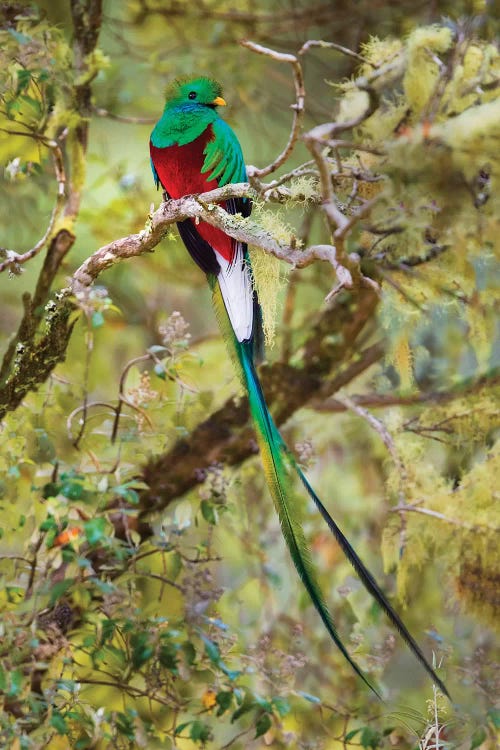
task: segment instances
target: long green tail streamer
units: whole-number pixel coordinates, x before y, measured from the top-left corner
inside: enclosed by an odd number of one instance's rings
[[[379,694],[347,651],[338,634],[327,607],[316,576],[310,553],[295,506],[296,495],[293,484],[295,476],[299,478],[368,592],[374,597],[432,679],[442,692],[450,698],[448,691],[429,663],[418,645],[370,573],[312,488],[284,442],[269,412],[254,365],[253,345],[251,341],[239,342],[233,333],[216,277],[209,277],[215,308],[221,329],[249,399],[250,411],[255,427],[266,479],[276,508],[285,540],[298,573],[315,607],[332,639],[353,669],[371,690],[380,698]]]

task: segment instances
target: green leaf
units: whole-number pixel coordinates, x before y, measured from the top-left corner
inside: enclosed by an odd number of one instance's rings
[[[15,669],[8,674],[10,674],[9,683],[9,687],[6,695],[10,698],[14,698],[18,696],[21,692],[22,688],[22,673],[20,669]]]
[[[484,727],[478,727],[474,732],[471,739],[470,750],[474,750],[480,746],[484,741],[488,737]]]
[[[109,582],[96,577],[89,578],[98,590],[104,594],[109,594],[116,593],[117,589],[113,584]]]
[[[196,651],[194,646],[191,641],[186,641],[182,644],[181,649],[184,654],[186,662],[190,667],[195,663],[196,657]]]
[[[106,519],[102,517],[98,517],[84,522],[84,530],[86,538],[90,545],[96,545],[105,537]]]
[[[116,626],[116,621],[110,618],[106,618],[100,622],[101,628],[101,638],[100,645],[102,645],[112,638],[115,632]]]
[[[56,730],[60,735],[65,735],[69,733],[69,730],[64,717],[59,711],[53,709],[53,711],[50,723]]]
[[[24,68],[17,71],[17,84],[16,95],[18,95],[27,88],[31,80],[32,72],[29,70]]]
[[[345,736],[345,741],[347,742],[354,738],[361,730],[361,728],[357,728],[348,732]]]
[[[154,654],[154,649],[149,640],[149,634],[144,632],[137,632],[132,634],[130,641],[132,649],[132,663],[134,668],[138,669],[151,659]]]
[[[491,708],[487,713],[488,718],[489,718],[493,725],[496,729],[500,729],[500,709],[495,708]]]
[[[51,497],[55,497],[59,494],[62,486],[58,483],[53,482],[49,482],[43,486],[42,493],[43,499],[47,499]]]
[[[154,366],[154,372],[157,376],[158,377],[163,380],[166,380],[166,373],[164,365],[161,363],[156,363]]]
[[[135,725],[134,720],[136,715],[135,711],[129,709],[129,713],[117,712],[116,725],[121,734],[122,734],[130,740],[133,741],[135,740]]]
[[[238,719],[243,715],[253,709],[256,705],[252,694],[248,692],[246,692],[242,703],[239,708],[235,710],[231,717],[231,724]]]
[[[6,673],[1,664],[0,665],[0,692],[5,692],[7,685]]]
[[[77,688],[78,684],[75,680],[67,679],[61,679],[56,681],[57,689],[62,691],[66,691],[70,693],[74,693],[77,692]]]
[[[256,731],[255,738],[259,737],[266,733],[270,728],[272,726],[272,722],[269,714],[265,713],[260,716],[256,723],[255,727]]]
[[[175,736],[177,736],[181,734],[183,730],[187,728],[187,727],[193,722],[189,721],[178,725],[175,730]]]
[[[362,746],[366,748],[370,748],[373,750],[380,746],[381,740],[381,736],[378,731],[374,730],[370,727],[365,727],[362,729],[360,741]]]
[[[196,720],[192,722],[190,730],[190,739],[194,741],[199,741],[203,743],[207,742],[211,737],[211,733],[210,729],[207,724],[199,720]]]
[[[121,485],[114,487],[114,492],[121,497],[122,497],[128,502],[133,505],[137,505],[139,502],[139,496],[136,490],[131,487],[127,484]]]
[[[210,662],[219,667],[220,659],[221,661],[220,652],[218,645],[206,637],[202,635],[201,637],[205,645],[205,650]]]
[[[166,668],[176,674],[178,673],[178,647],[177,645],[167,641],[162,643],[160,647],[158,657],[161,664]]]
[[[201,505],[201,510],[203,518],[211,525],[216,525],[218,520],[216,511],[212,503],[206,500],[202,500]]]
[[[240,670],[230,670],[221,659],[219,647],[212,641],[202,634],[201,637],[205,645],[205,648],[207,655],[212,663],[218,667],[230,680],[234,680],[241,674]]]
[[[85,493],[85,490],[81,482],[72,480],[70,480],[63,483],[60,488],[60,493],[68,499],[73,500],[78,500],[82,499]]]
[[[49,515],[45,520],[40,523],[39,529],[41,532],[50,531],[58,531],[58,524],[53,516]]]
[[[267,699],[263,698],[257,694],[254,694],[254,701],[256,705],[263,709],[267,712],[270,712],[272,707],[271,702]]]
[[[174,551],[169,555],[168,560],[168,566],[170,577],[174,580],[176,580],[179,574],[184,567],[181,555],[176,551]]]
[[[219,691],[216,696],[216,702],[218,706],[217,716],[221,715],[230,708],[233,699],[233,695],[232,691]]]
[[[26,35],[11,28],[9,28],[8,31],[11,36],[20,44],[23,45],[27,44],[32,41],[32,37]]]
[[[67,579],[57,582],[50,587],[50,591],[49,606],[51,606],[57,602],[63,595],[74,583],[74,578],[67,578]]]
[[[225,675],[232,681],[236,679],[241,674],[241,670],[234,670],[227,668],[227,667],[222,660],[219,664],[219,666]]]

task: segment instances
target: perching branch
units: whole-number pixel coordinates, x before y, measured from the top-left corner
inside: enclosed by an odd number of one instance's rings
[[[154,249],[164,237],[167,230],[172,224],[190,218],[204,221],[219,228],[236,239],[259,248],[290,264],[295,268],[303,268],[318,260],[327,261],[332,265],[344,286],[352,287],[354,283],[336,256],[336,249],[331,245],[313,245],[303,250],[296,249],[291,245],[285,246],[276,241],[272,235],[250,219],[229,214],[216,204],[231,197],[250,197],[254,194],[248,183],[239,183],[225,186],[198,196],[190,196],[165,202],[149,217],[147,228],[139,233],[115,240],[94,252],[74,273],[70,283],[70,290],[79,298],[101,272],[123,259],[139,256]]]

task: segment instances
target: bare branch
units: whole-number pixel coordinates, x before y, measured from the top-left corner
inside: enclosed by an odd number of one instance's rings
[[[384,423],[379,419],[373,416],[368,410],[361,406],[345,394],[337,394],[336,399],[339,403],[343,404],[348,410],[352,411],[366,421],[379,435],[391,456],[403,473],[404,467],[398,456],[394,441]]]
[[[36,244],[29,250],[23,253],[19,253],[8,249],[0,248],[0,253],[5,253],[7,259],[0,263],[0,273],[7,269],[16,272],[18,267],[37,255],[45,246],[49,240],[56,224],[61,215],[64,208],[66,197],[66,177],[62,152],[58,143],[54,141],[47,141],[46,145],[51,149],[54,162],[54,169],[57,182],[57,194],[55,204],[52,211],[49,223],[44,234]]]
[[[373,393],[352,395],[351,399],[357,406],[373,408],[387,408],[393,406],[409,406],[433,403],[443,403],[479,392],[484,388],[496,386],[500,380],[500,372],[498,368],[494,368],[478,378],[469,378],[457,384],[452,388],[444,391],[421,392],[409,395],[394,393],[381,394]],[[321,397],[325,394],[319,393],[320,398],[313,400],[312,404],[317,411],[335,413],[344,411],[347,407],[335,398],[326,401]]]
[[[377,418],[366,409],[344,394],[337,394],[336,400],[342,404],[348,409],[356,414],[366,421],[377,433],[380,437],[391,457],[398,472],[398,490],[399,504],[404,503],[404,488],[408,478],[406,468],[397,450],[393,437],[387,429],[383,421]]]
[[[155,124],[158,118],[156,117],[146,117],[128,116],[120,115],[110,112],[104,108],[100,107],[93,107],[93,112],[96,116],[110,119],[119,122],[130,124]]]
[[[241,45],[259,54],[267,56],[279,62],[286,62],[292,65],[296,102],[290,107],[294,110],[292,125],[290,135],[287,143],[284,149],[272,163],[261,169],[253,167],[248,168],[248,175],[250,179],[263,177],[273,172],[285,163],[291,154],[298,139],[302,123],[304,112],[305,93],[302,67],[298,59],[295,55],[280,53],[247,40],[242,40]]]
[[[379,65],[371,62],[361,55],[348,48],[333,42],[328,42],[321,40],[308,40],[301,48],[298,53],[300,55],[304,54],[314,47],[321,48],[332,49],[339,52],[360,62],[371,66],[376,69]]]
[[[484,523],[475,525],[453,518],[451,518],[437,511],[417,505],[411,504],[412,505],[400,504],[392,508],[391,508],[389,512],[395,512],[399,513],[404,512],[413,512],[418,513],[432,517],[454,526],[467,529],[467,530],[478,533],[484,533],[485,528],[498,533],[498,528]]]

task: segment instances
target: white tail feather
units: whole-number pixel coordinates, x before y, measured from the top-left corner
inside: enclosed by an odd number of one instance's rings
[[[231,324],[237,339],[241,342],[250,338],[252,333],[253,319],[253,292],[249,269],[243,255],[242,245],[238,243],[235,255],[231,263],[223,258],[221,254],[215,251],[221,269],[218,275],[218,280],[221,292]]]

